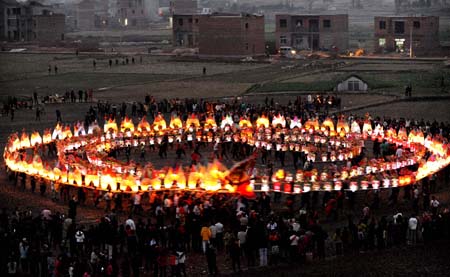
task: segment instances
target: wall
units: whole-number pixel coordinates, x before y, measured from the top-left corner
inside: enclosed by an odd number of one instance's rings
[[[234,57],[257,56],[261,56],[265,54],[264,16],[245,15],[233,16],[224,16],[206,15],[200,19],[199,30],[199,52],[200,56],[230,56]]]
[[[64,39],[65,20],[65,15],[57,14],[51,15],[37,15],[33,16],[33,20],[36,24],[33,31],[36,35],[35,40],[42,42],[51,42],[60,41]]]

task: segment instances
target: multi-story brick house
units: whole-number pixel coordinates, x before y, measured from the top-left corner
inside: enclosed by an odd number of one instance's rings
[[[289,46],[299,50],[332,50],[341,52],[347,50],[348,46],[348,15],[344,14],[336,15],[302,15],[278,14],[276,17],[276,29],[275,33],[276,37],[276,45],[277,49],[283,46]]]
[[[397,16],[393,17],[375,17],[374,22],[374,48],[375,52],[390,52],[394,51],[399,52],[409,52],[412,38],[412,45],[413,55],[421,55],[432,54],[440,51],[439,30],[439,17],[435,16],[420,16],[416,17]]]
[[[4,40],[13,41],[27,41],[52,42],[64,40],[65,22],[65,14],[57,14],[52,11],[50,6],[43,5],[38,2],[33,1],[25,3],[20,3],[16,1],[8,0],[0,0],[0,29],[1,31],[0,38]]]
[[[233,57],[260,56],[265,55],[264,19],[263,15],[214,13],[212,14],[173,15],[173,42],[174,46],[192,47],[199,47],[199,56],[204,57],[226,56]]]

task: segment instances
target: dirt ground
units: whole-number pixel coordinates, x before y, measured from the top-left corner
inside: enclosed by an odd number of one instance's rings
[[[148,93],[160,99],[164,97],[187,97],[224,99],[239,95],[243,101],[259,104],[264,102],[265,97],[273,98],[278,104],[286,104],[290,101],[295,101],[296,96],[316,92],[284,92],[246,95],[247,89],[253,85],[269,81],[275,81],[306,73],[294,70],[288,72],[283,69],[283,64],[250,64],[199,62],[178,62],[166,57],[156,57],[144,56],[142,65],[137,58],[135,64],[115,65],[110,69],[108,63],[109,56],[89,55],[77,57],[73,55],[0,54],[0,101],[8,96],[21,96],[30,97],[35,89],[40,96],[57,93],[62,94],[69,89],[83,89],[94,88],[94,100],[106,100],[117,103],[144,100],[144,96]],[[357,275],[372,276],[374,271],[379,275],[439,275],[450,270],[446,259],[449,253],[449,245],[444,243],[431,247],[418,246],[413,248],[392,249],[385,252],[374,252],[356,256],[328,260],[296,268],[285,266],[260,271],[253,269],[242,274],[246,276],[266,275],[281,276],[293,276],[304,275],[319,276],[328,275],[332,276]],[[376,93],[352,94],[340,94],[343,108],[355,108],[370,104],[386,104],[351,112],[363,116],[367,111],[374,116],[404,117],[431,120],[446,121],[450,120],[450,100],[389,103],[403,93],[398,90],[392,95]],[[13,122],[9,117],[0,116],[0,147],[3,148],[9,133],[25,129],[29,131],[55,127],[56,121],[56,109],[60,110],[65,124],[84,119],[85,114],[93,103],[70,103],[46,104],[40,121],[35,121],[35,109],[17,109]],[[66,211],[67,204],[53,202],[46,197],[21,192],[9,185],[3,168],[0,172],[0,203],[9,207],[20,206],[24,208],[39,209],[43,206],[47,206],[54,210]],[[188,270],[193,276],[206,275],[206,261],[198,255],[188,259]],[[91,205],[78,209],[86,222],[93,222],[103,213],[103,209],[95,209]],[[229,263],[222,254],[218,259],[222,273],[229,274],[231,270]],[[59,73],[48,75],[47,68],[49,64],[59,66]],[[313,73],[307,78],[321,80],[323,73]],[[96,70],[91,66],[94,57],[97,61]],[[206,76],[201,75],[203,67],[207,68]],[[368,65],[366,70],[370,70],[373,65]],[[424,67],[424,72],[430,68]],[[420,65],[413,65],[420,69]]]

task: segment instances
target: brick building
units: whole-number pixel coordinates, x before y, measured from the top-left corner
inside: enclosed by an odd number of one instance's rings
[[[15,1],[7,0],[0,0],[0,14],[2,14],[0,24],[1,33],[0,38],[4,40],[13,41],[28,41],[51,42],[64,40],[65,22],[65,14],[55,14],[49,6],[43,5],[35,1],[31,1],[23,4]]]
[[[214,13],[212,14],[177,14],[173,15],[173,46],[180,47],[199,48],[199,55],[203,57],[214,57],[225,56],[236,57],[261,56],[265,54],[264,16],[259,15]]]
[[[0,0],[0,40],[16,40],[14,41],[20,40],[20,19],[23,13],[22,7],[17,1],[13,0]]]
[[[85,31],[89,30],[93,30],[95,25],[94,26],[95,18],[95,1],[93,0],[83,0],[76,4],[75,15],[75,29]]]
[[[440,51],[439,31],[439,17],[435,16],[403,17],[396,17],[375,17],[374,21],[375,35],[374,48],[376,52],[392,51],[401,52],[409,52],[410,45],[412,36],[412,46],[414,55],[430,54],[435,53]]]
[[[32,31],[29,35],[29,40],[36,40],[42,42],[51,42],[60,41],[64,40],[65,16],[64,14],[43,13],[45,14],[37,15],[33,16],[33,21],[34,27],[33,25]]]
[[[172,26],[173,32],[172,38],[173,46],[177,47],[198,48],[199,30],[200,20],[203,15],[197,14],[174,14],[173,17],[173,22]]]
[[[144,27],[148,25],[149,17],[149,13],[146,8],[146,2],[143,0],[117,0],[117,14],[119,22],[121,26],[138,27]]]
[[[278,50],[282,46],[290,46],[298,50],[326,50],[335,49],[340,52],[347,50],[348,46],[348,15],[344,14],[338,15],[300,15],[280,14],[276,16],[276,46]]]

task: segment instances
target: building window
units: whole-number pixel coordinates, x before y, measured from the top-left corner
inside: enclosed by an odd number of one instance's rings
[[[420,21],[414,21],[413,23],[413,27],[416,29],[420,29]]]
[[[280,36],[280,44],[283,45],[287,44],[287,40],[286,36]]]
[[[192,23],[193,21],[192,17],[191,19],[190,17],[188,20],[189,23]]]
[[[195,23],[198,24],[199,23],[199,19],[195,19]]]
[[[383,30],[386,29],[386,21],[379,21],[379,29]]]
[[[405,22],[401,21],[398,21],[394,22],[394,30],[395,34],[404,34],[405,30]]]
[[[179,19],[178,20],[178,24],[179,26],[183,26],[183,19],[181,18]]]
[[[359,91],[359,81],[348,81],[348,91]]]
[[[384,38],[379,38],[379,39],[378,43],[379,47],[385,47],[386,45],[386,39]]]
[[[331,26],[331,21],[329,20],[323,20],[323,27],[326,28],[330,28]]]
[[[280,19],[279,22],[279,27],[282,28],[286,28],[287,26],[287,20],[285,19]]]
[[[249,28],[249,24],[247,23],[245,23],[245,28],[248,29]]]
[[[135,14],[135,10],[132,10],[132,14]]]
[[[7,15],[10,15],[10,9],[8,7],[7,11]]]

